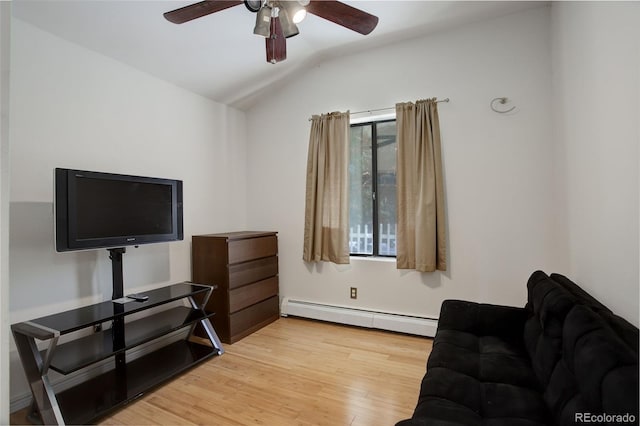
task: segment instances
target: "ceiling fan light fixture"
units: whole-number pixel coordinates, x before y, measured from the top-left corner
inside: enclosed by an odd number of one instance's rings
[[[256,22],[253,33],[265,37],[269,37],[271,33],[270,32],[271,20],[272,12],[272,8],[266,5],[265,4],[258,12],[256,16]]]
[[[310,2],[307,0],[305,5],[305,0],[282,0],[280,3],[287,13],[294,25],[303,21],[306,16],[306,9],[303,7]]]
[[[293,23],[297,24],[301,22],[305,19],[307,13],[305,9],[304,8],[300,8],[297,12],[295,12],[292,19]]]
[[[300,33],[299,32],[298,28],[295,24],[291,19],[289,14],[286,8],[282,8],[279,12],[279,18],[283,33],[285,38],[292,37]]]
[[[250,11],[255,13],[259,11],[262,5],[262,0],[244,0],[245,7]]]

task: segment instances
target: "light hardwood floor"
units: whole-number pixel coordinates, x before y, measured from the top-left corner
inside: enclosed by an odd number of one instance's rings
[[[393,425],[399,420],[410,417],[416,404],[420,383],[432,344],[432,339],[293,318],[282,318],[268,326],[232,345],[225,345],[226,353],[202,364],[102,420],[103,425],[271,425],[332,426],[351,425],[372,426]],[[11,424],[25,424],[25,410],[11,415]]]

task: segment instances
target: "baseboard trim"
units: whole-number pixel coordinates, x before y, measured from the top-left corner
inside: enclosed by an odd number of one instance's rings
[[[434,337],[437,329],[437,319],[417,316],[400,314],[357,308],[311,302],[284,298],[281,305],[281,315],[285,317],[290,315],[300,317],[350,325],[391,331],[430,337]]]

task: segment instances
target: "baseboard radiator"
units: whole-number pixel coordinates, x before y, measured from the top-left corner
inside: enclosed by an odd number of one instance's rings
[[[343,324],[398,332],[430,337],[434,337],[437,329],[437,319],[381,312],[357,308],[330,305],[284,298],[281,305],[281,316],[294,316]]]

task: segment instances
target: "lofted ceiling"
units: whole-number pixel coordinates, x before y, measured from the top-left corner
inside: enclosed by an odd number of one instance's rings
[[[163,13],[196,2],[192,1],[115,0],[71,1],[49,0],[13,0],[12,5],[13,16],[53,34],[213,100],[242,109],[249,108],[276,84],[324,60],[439,31],[448,30],[467,23],[501,16],[529,8],[542,6],[544,2],[504,1],[486,2],[478,1],[348,1],[343,2],[379,17],[379,24],[371,34],[364,36],[311,14],[299,25],[300,34],[287,40],[287,59],[277,64],[266,63],[264,38],[253,34],[255,15],[241,5],[179,25],[164,20]]]

